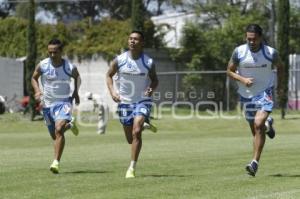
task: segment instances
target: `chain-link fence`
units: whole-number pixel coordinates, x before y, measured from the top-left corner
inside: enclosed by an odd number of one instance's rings
[[[159,83],[159,87],[153,95],[154,102],[158,104],[164,103],[166,105],[175,103],[184,105],[187,102],[191,103],[189,106],[200,109],[209,107],[213,105],[218,107],[218,109],[225,110],[229,110],[235,107],[237,99],[237,95],[234,91],[234,84],[229,83],[232,82],[228,76],[227,77],[226,71],[179,71],[175,72],[158,72]],[[199,101],[202,104],[199,107]]]
[[[154,102],[157,104],[161,104],[170,105],[175,103],[184,106],[187,102],[191,103],[194,108],[198,107],[199,109],[208,107],[212,105],[217,106],[219,110],[228,111],[233,109],[237,106],[239,99],[236,89],[237,89],[236,83],[226,75],[226,71],[179,71],[175,72],[161,72],[157,74],[160,82],[159,86],[153,96]],[[289,98],[287,108],[291,110],[300,110],[300,61],[291,66],[289,77]],[[275,88],[273,92],[275,107],[277,107],[277,96],[276,89],[277,83],[275,80]],[[202,105],[199,107],[199,102]]]

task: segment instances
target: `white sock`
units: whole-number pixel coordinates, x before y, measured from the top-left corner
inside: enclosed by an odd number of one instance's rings
[[[53,162],[53,163],[58,164],[59,164],[59,161],[55,159]]]
[[[252,162],[254,162],[258,165],[259,164],[258,161],[253,159]]]
[[[129,168],[131,169],[135,169],[136,167],[136,163],[138,162],[134,161],[131,161],[130,164]]]

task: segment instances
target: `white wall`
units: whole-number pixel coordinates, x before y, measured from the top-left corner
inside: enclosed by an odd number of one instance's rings
[[[183,13],[178,12],[174,13],[169,13],[162,15],[151,17],[151,19],[156,26],[161,25],[167,25],[163,27],[163,32],[167,32],[164,38],[164,42],[166,42],[167,46],[168,47],[175,48],[179,48],[180,46],[179,42],[181,37],[182,37],[182,30],[187,21],[195,21],[198,19],[194,13]]]
[[[5,96],[7,96],[9,100],[10,99],[14,96],[18,98],[22,98],[23,96],[23,89],[24,81],[23,83],[24,77],[24,68],[23,63],[22,61],[18,61],[14,59],[0,57],[0,95]]]
[[[116,106],[116,105],[111,98],[106,85],[105,76],[108,69],[108,63],[103,58],[99,56],[99,57],[91,59],[92,60],[83,60],[82,62],[74,61],[70,61],[75,65],[76,65],[80,74],[82,81],[81,88],[80,86],[79,94],[82,100],[84,99],[85,93],[90,92],[92,92],[94,97],[98,98],[102,98],[100,99],[109,106],[110,110],[115,110]]]

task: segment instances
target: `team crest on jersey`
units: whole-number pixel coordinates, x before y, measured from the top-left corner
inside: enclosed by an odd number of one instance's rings
[[[126,65],[127,71],[128,72],[137,72],[138,70],[136,63],[132,61],[128,61]]]

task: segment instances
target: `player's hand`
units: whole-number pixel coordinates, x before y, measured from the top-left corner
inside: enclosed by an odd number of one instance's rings
[[[149,87],[148,87],[146,91],[145,92],[145,96],[150,97],[152,95],[153,91],[153,89]]]
[[[250,87],[254,84],[253,83],[254,78],[244,78],[243,84],[244,83],[246,87]]]
[[[75,99],[75,104],[78,105],[80,104],[80,99],[78,93],[79,92],[74,92],[72,96],[72,100]]]
[[[114,91],[111,95],[113,100],[118,103],[121,102],[120,96],[116,93]]]
[[[34,97],[37,102],[41,102],[42,94],[41,92],[38,92],[34,94]]]

